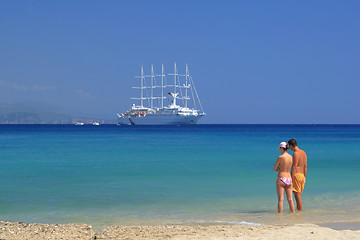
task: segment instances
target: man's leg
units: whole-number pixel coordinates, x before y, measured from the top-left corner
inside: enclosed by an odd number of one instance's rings
[[[294,194],[297,205],[297,209],[298,211],[302,211],[302,203],[301,194],[298,192],[293,192]]]

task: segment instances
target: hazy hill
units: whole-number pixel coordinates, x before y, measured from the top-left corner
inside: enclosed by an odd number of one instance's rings
[[[0,124],[70,124],[79,121],[86,123],[98,122],[103,123],[115,123],[115,120],[106,120],[102,119],[81,117],[77,116],[73,116],[69,114],[62,112],[65,111],[56,107],[40,103],[10,103],[0,102]]]

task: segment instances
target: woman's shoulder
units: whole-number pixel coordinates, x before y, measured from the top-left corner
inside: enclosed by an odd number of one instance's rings
[[[287,153],[286,156],[284,153],[284,158],[287,159],[291,159],[292,160],[293,159],[292,155],[291,155]]]

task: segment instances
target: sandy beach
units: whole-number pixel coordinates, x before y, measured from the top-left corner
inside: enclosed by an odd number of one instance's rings
[[[353,231],[351,230],[336,230],[326,227],[322,227],[315,225],[310,225],[276,226],[272,225],[252,226],[216,225],[167,225],[145,226],[109,226],[99,232],[95,232],[91,226],[83,224],[66,224],[62,225],[56,224],[29,224],[20,222],[15,223],[0,221],[0,239],[8,240],[25,239],[80,239],[84,240],[97,239],[171,239],[179,240],[192,239],[198,240],[203,239],[212,239],[216,240],[225,239],[317,239],[360,239],[360,230]]]

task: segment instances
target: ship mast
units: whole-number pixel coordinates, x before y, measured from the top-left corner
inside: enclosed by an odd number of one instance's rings
[[[144,80],[145,76],[144,75],[143,64],[141,67],[141,106],[139,107],[143,108],[143,99],[145,98],[143,98]]]
[[[176,63],[175,61],[174,68],[174,93],[176,93]]]
[[[188,68],[188,64],[186,64],[186,73],[185,80],[186,78],[185,83],[185,108],[187,108],[188,96],[188,77],[189,73]]]
[[[161,106],[162,110],[164,108],[163,103],[164,95],[163,97],[164,93],[163,95],[164,83],[163,85],[164,81],[164,66],[162,63],[162,73],[161,80],[162,78],[161,83],[161,89],[162,87],[161,92]]]
[[[141,67],[141,76],[135,76],[135,78],[140,78],[141,80],[140,87],[133,87],[131,88],[140,89],[140,98],[130,98],[133,99],[140,100],[140,106],[138,107],[143,108],[144,108],[143,101],[143,100],[147,98],[144,98],[144,88],[145,88],[147,87],[144,87],[145,79],[144,71],[143,68],[143,64]]]
[[[153,63],[151,66],[151,108],[153,108],[153,99],[154,99],[153,95],[153,91],[154,85],[153,87],[154,77],[155,77],[154,74]]]

